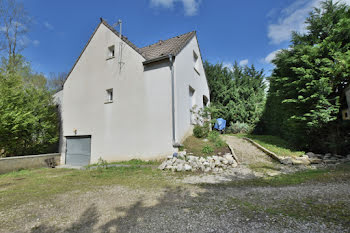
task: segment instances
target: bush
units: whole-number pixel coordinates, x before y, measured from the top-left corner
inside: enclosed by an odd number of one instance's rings
[[[209,141],[214,142],[216,142],[219,138],[220,140],[219,136],[219,132],[217,131],[211,131],[210,133],[209,131],[208,137]]]
[[[203,126],[199,125],[195,125],[193,131],[194,136],[198,138],[206,138],[208,136],[209,132],[209,124],[207,123],[206,122]]]
[[[226,132],[229,133],[234,133],[232,134],[241,133],[250,133],[252,129],[250,125],[246,123],[242,123],[238,122],[234,123],[231,122],[229,127],[227,128]]]
[[[202,152],[205,154],[209,154],[214,152],[214,150],[211,146],[207,145],[203,147]]]
[[[210,140],[213,144],[214,142],[215,147],[218,148],[222,147],[226,144],[225,143],[220,137],[220,135],[218,131],[212,131],[210,132],[209,132],[208,136],[209,142]]]

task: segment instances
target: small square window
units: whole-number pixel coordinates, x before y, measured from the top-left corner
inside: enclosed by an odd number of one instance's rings
[[[107,89],[106,92],[106,103],[110,103],[113,102],[113,89],[111,88],[112,89]]]
[[[108,48],[108,58],[114,58],[115,56],[115,46],[114,45],[109,47]]]
[[[195,71],[199,74],[199,58],[196,52],[194,50],[193,53],[194,67]]]

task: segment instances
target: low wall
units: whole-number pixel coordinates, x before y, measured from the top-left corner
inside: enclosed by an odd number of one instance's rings
[[[59,153],[55,153],[53,154],[32,155],[26,156],[22,156],[3,158],[0,159],[0,174],[18,170],[22,169],[37,168],[45,167],[49,167],[48,163],[44,160],[51,159],[55,161],[56,165],[60,165],[60,155]]]

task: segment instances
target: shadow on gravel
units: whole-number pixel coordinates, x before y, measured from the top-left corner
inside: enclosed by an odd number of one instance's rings
[[[164,195],[161,198],[157,199],[157,204],[153,206],[144,206],[142,198],[131,206],[127,208],[114,208],[117,213],[123,213],[122,217],[115,218],[100,226],[96,226],[102,213],[99,212],[95,204],[90,205],[90,207],[85,210],[78,220],[65,229],[55,227],[42,224],[31,229],[31,233],[43,233],[62,232],[66,233],[81,232],[87,233],[98,232],[113,232],[117,233],[134,232],[134,228],[138,228],[144,224],[153,221],[158,227],[157,232],[162,229],[169,230],[169,225],[162,226],[161,223],[157,223],[159,219],[152,217],[158,215],[165,216],[169,213],[169,209],[181,209],[185,207],[187,203],[191,203],[193,198],[188,191],[181,188],[174,189],[172,188],[166,190]],[[153,229],[148,229],[148,232]],[[171,216],[174,213],[170,213]]]

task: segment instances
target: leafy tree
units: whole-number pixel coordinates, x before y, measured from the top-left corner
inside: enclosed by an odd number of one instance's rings
[[[28,64],[24,63],[20,66],[16,62],[16,68],[12,67],[8,70],[3,69],[0,73],[0,146],[2,155],[9,156],[43,153],[56,151],[56,146],[59,138],[58,131],[58,121],[56,108],[53,103],[51,93],[44,87],[46,86],[33,81],[43,77],[31,73],[27,76],[22,76],[27,68]]]
[[[344,90],[350,81],[350,14],[349,7],[343,4],[335,3],[329,0],[322,3],[320,8],[312,11],[306,21],[308,32],[304,34],[294,33],[291,48],[281,51],[273,62],[276,66],[270,79],[270,87],[267,99],[266,110],[260,124],[260,130],[266,133],[279,135],[289,140],[300,147],[322,152],[344,152],[350,149],[345,145],[349,143],[350,135],[343,132],[349,132],[349,124],[341,120],[340,110],[343,103]]]
[[[225,67],[221,64],[213,65],[205,61],[204,66],[206,71],[210,92],[212,117],[216,118],[221,117],[227,120],[227,123],[233,122],[244,122],[253,125],[257,123],[263,111],[265,99],[265,87],[263,70],[260,71],[256,70],[254,66],[248,67],[249,66],[241,67],[236,63],[235,63],[232,70]]]

